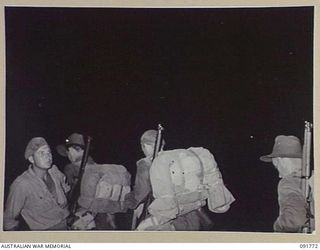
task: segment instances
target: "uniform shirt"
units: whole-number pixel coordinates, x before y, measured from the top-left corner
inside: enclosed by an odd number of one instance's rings
[[[62,222],[69,214],[65,193],[69,191],[69,186],[65,184],[64,175],[60,172],[56,166],[54,166],[48,170],[48,172],[53,182],[54,192],[50,192],[46,184],[35,173],[31,166],[28,167],[30,168],[21,175],[12,183],[7,200],[4,215],[4,230],[14,230],[19,224],[18,218],[20,214],[26,222],[31,230],[45,230]]]
[[[300,232],[301,229],[305,224],[307,220],[307,216],[306,204],[304,196],[302,192],[302,182],[301,178],[291,175],[281,179],[278,185],[278,193],[279,211],[279,215],[277,219],[274,224],[274,231],[279,232]]]

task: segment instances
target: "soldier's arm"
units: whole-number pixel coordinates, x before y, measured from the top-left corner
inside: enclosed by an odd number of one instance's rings
[[[26,197],[27,188],[24,188],[21,182],[18,183],[16,182],[11,185],[8,197],[6,203],[4,214],[4,230],[11,230],[9,231],[17,230],[18,226],[19,226],[19,222],[18,218],[25,203]]]
[[[150,176],[149,169],[148,169],[145,167],[141,167],[137,168],[137,173],[135,183],[133,190],[135,198],[139,204],[140,203],[141,203],[151,191]]]
[[[274,231],[279,232],[299,232],[300,228],[306,223],[307,217],[306,219],[306,214],[305,201],[303,196],[295,192],[291,192],[287,188],[288,193],[279,197],[279,205],[280,207],[279,216],[274,224]]]

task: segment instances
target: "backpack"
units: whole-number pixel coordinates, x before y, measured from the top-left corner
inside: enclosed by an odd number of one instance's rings
[[[186,149],[179,149],[160,152],[157,158],[154,160],[150,170],[150,177],[154,198],[155,198],[149,207],[150,214],[156,217],[160,224],[176,218],[180,215],[185,214],[204,206],[207,204],[210,211],[217,213],[224,213],[230,208],[230,204],[235,201],[233,196],[223,183],[223,179],[213,155],[207,149],[200,147],[193,147]]]

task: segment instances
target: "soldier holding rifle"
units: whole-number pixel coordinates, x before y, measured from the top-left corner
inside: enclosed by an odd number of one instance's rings
[[[70,197],[75,187],[75,186],[78,182],[80,166],[80,164],[73,164],[73,162],[78,162],[82,160],[82,158],[81,158],[83,154],[77,154],[78,151],[81,150],[85,151],[85,147],[90,145],[86,145],[83,136],[77,133],[73,133],[66,139],[65,144],[58,145],[56,149],[57,149],[58,154],[69,159],[70,163],[69,163],[64,167],[63,171],[66,177],[67,181],[67,182],[70,186],[71,190],[68,195],[68,199],[70,200],[72,198]],[[94,163],[93,159],[89,154],[87,160],[86,158],[86,163]],[[88,150],[89,152],[89,147]]]
[[[71,203],[76,202],[77,206],[77,209],[75,213],[77,219],[70,228],[78,230],[87,230],[91,229],[100,230],[113,230],[117,229],[115,221],[115,214],[121,212],[126,212],[124,205],[124,198],[126,194],[130,192],[130,175],[126,168],[121,165],[111,164],[96,164],[91,157],[90,161],[83,160],[86,156],[87,149],[79,146],[79,141],[84,142],[84,138],[83,135],[75,133],[68,138],[64,147],[65,153],[73,165],[79,167],[79,176],[77,184],[80,185],[80,192],[78,197],[74,196],[70,201]],[[84,166],[83,175],[81,176],[81,166],[84,161]]]
[[[141,144],[141,148],[145,156],[145,158],[140,159],[136,164],[137,166],[135,182],[134,186],[132,191],[126,195],[125,200],[125,205],[130,209],[134,209],[133,219],[132,224],[132,229],[134,230],[141,220],[145,219],[147,208],[151,201],[152,197],[152,192],[150,180],[150,168],[153,160],[158,153],[158,152],[162,150],[165,144],[165,142],[162,138],[161,134],[162,128],[160,124],[157,130],[148,130],[143,133],[140,140]]]
[[[210,219],[202,207],[208,204],[209,210],[216,213],[225,213],[230,207],[230,205],[235,199],[223,183],[221,174],[213,156],[209,151],[203,148],[189,148],[187,149],[177,149],[175,150],[155,152],[150,168],[150,178],[152,193],[152,201],[148,207],[148,216],[143,219],[137,226],[137,230],[174,231],[189,231],[210,230],[212,223]],[[155,145],[159,145],[160,139],[157,137]]]
[[[260,157],[260,160],[266,162],[272,162],[273,165],[277,170],[281,179],[278,184],[278,193],[279,215],[274,223],[273,228],[275,232],[289,232],[294,233],[303,232],[310,219],[311,214],[308,208],[308,204],[306,195],[304,191],[304,185],[309,186],[305,170],[302,163],[306,160],[302,155],[306,155],[303,153],[300,141],[296,136],[290,136],[280,135],[275,138],[273,149],[271,154]],[[304,144],[308,143],[306,140]]]

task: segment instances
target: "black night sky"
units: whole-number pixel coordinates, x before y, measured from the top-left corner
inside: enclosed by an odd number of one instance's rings
[[[259,156],[270,153],[276,134],[295,135],[303,140],[304,120],[313,121],[313,7],[193,9],[189,8],[163,9],[97,8],[41,8],[5,7],[6,47],[6,138],[5,197],[12,181],[28,167],[23,155],[26,144],[32,137],[41,136],[46,138],[52,149],[55,163],[62,169],[67,160],[57,154],[55,147],[74,131],[93,136],[92,156],[99,163],[115,163],[124,165],[135,176],[135,161],[143,156],[140,147],[140,136],[147,129],[156,128],[158,123],[163,124],[167,149],[201,146],[208,148],[215,156],[227,186],[237,200],[226,214],[211,214],[217,230],[270,232],[278,211],[276,188],[278,180],[277,172],[271,165],[259,161]]]

